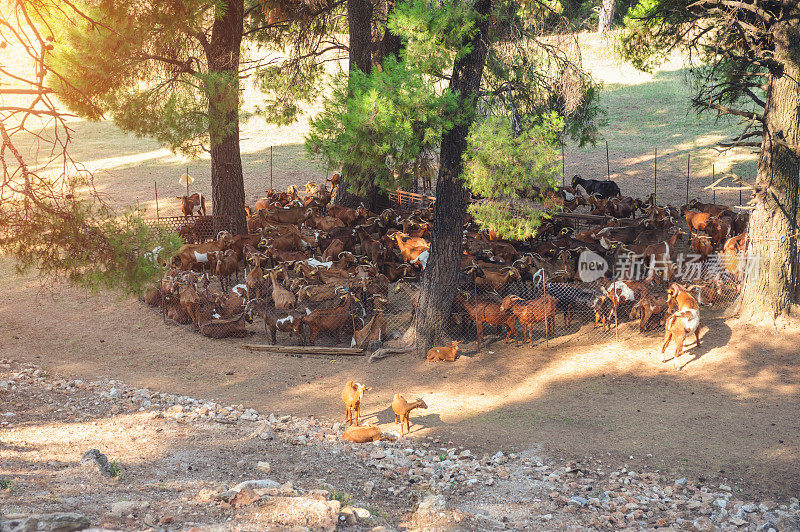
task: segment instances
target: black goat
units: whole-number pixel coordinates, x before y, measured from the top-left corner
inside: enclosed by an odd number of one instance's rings
[[[621,195],[621,191],[618,185],[611,181],[602,181],[591,179],[584,179],[579,176],[581,175],[575,175],[572,180],[572,187],[575,188],[579,185],[583,187],[587,194],[597,196],[598,198],[605,199]]]

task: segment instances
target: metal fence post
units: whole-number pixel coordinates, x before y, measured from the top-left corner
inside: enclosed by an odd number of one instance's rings
[[[158,195],[157,186],[157,181],[154,181],[155,197],[157,216],[157,218],[160,218],[159,207]]]
[[[550,348],[549,347],[549,326],[548,322],[547,301],[547,274],[545,273],[543,280],[543,299],[545,319],[545,331],[546,347]]]
[[[712,186],[712,203],[716,205],[716,198],[715,200],[716,194],[716,188]],[[715,178],[715,166],[716,165],[712,164],[712,183],[714,183],[716,179]]]
[[[690,203],[689,202],[689,198],[690,176],[690,162],[691,156],[689,152],[687,155],[687,166],[686,187],[686,204]]]
[[[270,146],[270,189],[273,189],[273,146]]]
[[[477,292],[477,287],[476,276],[474,276],[473,279],[474,296],[475,300],[474,299],[475,310],[476,314],[475,315],[476,331],[477,333],[478,315],[479,309],[478,305]],[[480,335],[478,335],[477,340],[477,353],[480,353],[481,347],[480,339]]]
[[[565,183],[565,176],[566,172],[565,161],[565,146],[563,137],[563,133],[562,131],[561,146],[562,169],[562,187],[564,187]]]
[[[654,201],[657,201],[657,148],[658,147],[654,148],[654,178],[653,187]]]

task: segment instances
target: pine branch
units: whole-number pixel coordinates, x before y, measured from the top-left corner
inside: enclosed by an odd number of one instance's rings
[[[718,104],[693,98],[692,101],[695,106],[718,111],[718,114],[740,116],[755,121],[764,122],[764,116],[761,114],[735,109]]]

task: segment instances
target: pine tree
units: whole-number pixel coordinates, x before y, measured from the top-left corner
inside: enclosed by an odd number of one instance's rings
[[[303,2],[287,2],[274,6],[254,0],[191,0],[127,2],[98,0],[84,3],[88,18],[78,18],[68,25],[58,18],[57,11],[49,22],[54,28],[61,24],[55,39],[61,43],[53,53],[54,73],[49,77],[51,86],[72,110],[89,119],[112,118],[119,127],[139,135],[152,137],[178,152],[190,155],[203,151],[210,152],[213,213],[231,217],[238,232],[245,232],[244,189],[239,145],[240,79],[248,73],[256,75],[265,91],[280,91],[280,87],[266,64],[242,61],[243,44],[256,43],[282,47],[290,30],[306,25],[292,34],[293,44],[314,46],[319,42],[318,33],[326,34],[338,2],[309,5]],[[277,105],[265,105],[261,110],[270,120],[281,121],[298,111]],[[305,78],[302,83],[294,83],[297,90],[310,92],[320,69],[301,71]]]

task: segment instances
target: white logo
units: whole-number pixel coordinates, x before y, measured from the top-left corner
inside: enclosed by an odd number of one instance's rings
[[[578,273],[581,281],[588,283],[602,278],[608,269],[608,264],[603,257],[589,250],[584,250],[581,254],[578,261]]]

